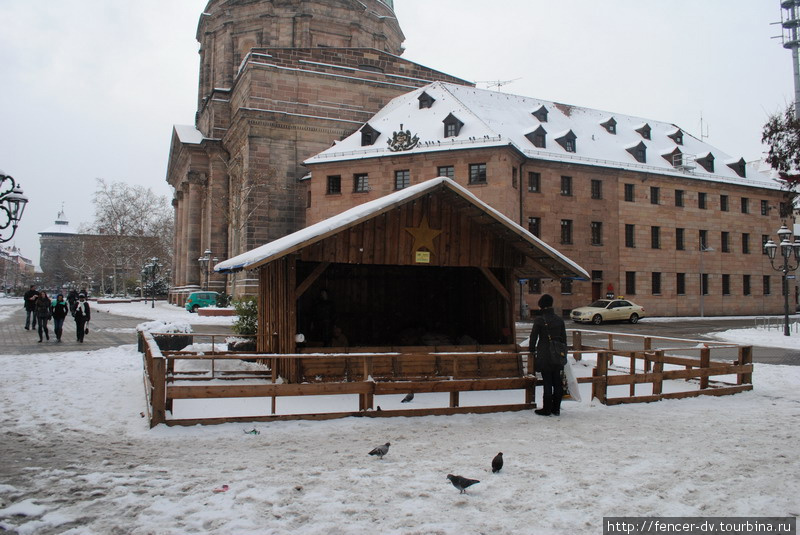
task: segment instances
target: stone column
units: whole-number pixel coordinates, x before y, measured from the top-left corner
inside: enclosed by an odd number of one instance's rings
[[[176,191],[175,195],[172,201],[172,205],[174,210],[174,227],[173,250],[173,256],[171,269],[172,277],[171,285],[173,289],[170,293],[170,302],[174,304],[179,304],[179,298],[176,289],[182,286],[181,277],[181,273],[179,267],[181,256],[182,233],[181,224],[182,220],[181,215],[181,204],[182,192]]]
[[[187,250],[186,259],[186,280],[188,286],[201,286],[200,266],[197,260],[202,254],[201,248],[202,224],[202,214],[203,192],[206,174],[190,171],[188,185],[188,204],[186,208],[187,216],[185,220],[187,232],[186,246]]]

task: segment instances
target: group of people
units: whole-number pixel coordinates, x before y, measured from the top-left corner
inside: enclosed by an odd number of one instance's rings
[[[24,306],[26,313],[25,330],[36,329],[38,324],[39,344],[45,339],[50,340],[48,325],[49,320],[53,319],[53,330],[56,337],[56,342],[61,342],[64,322],[69,313],[74,319],[76,326],[77,341],[83,343],[85,334],[88,334],[88,324],[91,318],[91,310],[85,293],[78,294],[74,289],[69,293],[67,299],[60,292],[56,297],[55,301],[51,300],[45,291],[37,291],[35,285],[31,285],[29,290],[24,294]]]

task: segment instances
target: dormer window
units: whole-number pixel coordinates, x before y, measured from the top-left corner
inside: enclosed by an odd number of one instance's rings
[[[714,171],[714,161],[715,159],[712,153],[709,152],[707,155],[695,159],[695,162],[701,166],[706,172],[713,173]]]
[[[525,136],[535,147],[540,148],[546,148],[546,137],[547,133],[545,129],[540,125],[537,129],[525,135]]]
[[[574,153],[576,150],[576,142],[577,136],[570,130],[565,134],[556,139],[556,142],[563,147],[565,151]]]
[[[743,158],[741,158],[737,161],[726,162],[726,165],[732,169],[739,177],[746,178],[746,164]]]
[[[431,108],[435,101],[436,100],[424,91],[418,98],[419,104],[419,109],[424,109]]]
[[[535,117],[541,122],[544,123],[548,121],[548,109],[543,105],[536,110],[531,114]]]
[[[600,124],[602,125],[606,130],[609,134],[616,135],[616,127],[617,123],[615,119],[612,117],[606,121]]]
[[[668,137],[672,139],[675,143],[679,145],[683,145],[683,132],[679,129],[672,134],[668,134]]]
[[[465,124],[462,122],[451,113],[443,120],[444,126],[444,138],[457,137],[459,134],[461,129]]]
[[[642,163],[646,163],[646,155],[647,147],[642,140],[637,145],[631,146],[625,149],[635,158],[637,162]]]
[[[365,124],[361,131],[361,146],[369,146],[374,144],[379,136],[380,136],[380,132],[376,130],[368,124]]]
[[[651,138],[651,127],[647,124],[645,124],[635,130],[637,132],[645,139],[650,140]]]
[[[676,147],[673,151],[667,152],[661,154],[663,158],[669,162],[672,166],[677,168],[683,166],[683,155],[680,149]]]

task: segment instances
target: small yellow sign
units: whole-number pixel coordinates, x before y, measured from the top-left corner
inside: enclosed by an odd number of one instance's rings
[[[431,253],[427,251],[416,251],[416,258],[415,256],[416,263],[430,263],[430,257]]]

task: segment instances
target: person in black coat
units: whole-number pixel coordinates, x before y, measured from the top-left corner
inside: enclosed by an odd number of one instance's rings
[[[38,297],[38,293],[34,285],[31,285],[29,290],[23,295],[24,306],[26,313],[25,329],[30,331],[30,328],[36,329],[36,323],[37,323],[35,311],[36,309],[35,302]],[[32,326],[31,325],[31,317],[33,317]]]
[[[537,414],[545,416],[552,415],[559,415],[563,389],[561,377],[563,366],[558,363],[550,356],[550,339],[567,343],[565,323],[553,310],[553,296],[544,293],[537,302],[542,314],[534,319],[529,342],[529,351],[534,355],[536,371],[541,372],[543,383],[543,408],[533,411]]]
[[[62,294],[58,294],[56,302],[53,306],[54,331],[57,338],[57,342],[61,342],[61,338],[63,330],[63,324],[66,317],[69,312],[69,306]]]
[[[78,293],[74,288],[69,291],[67,296],[67,300],[69,307],[70,314],[74,314],[74,312],[77,306],[78,300]]]
[[[43,333],[49,341],[48,321],[52,316],[52,304],[45,291],[41,291],[38,296],[38,298],[34,301],[36,310],[35,311],[36,319],[38,322],[39,343],[43,341]]]
[[[79,300],[74,313],[74,317],[76,325],[76,329],[77,341],[83,343],[84,339],[85,331],[91,318],[90,306],[84,294],[79,294]]]

